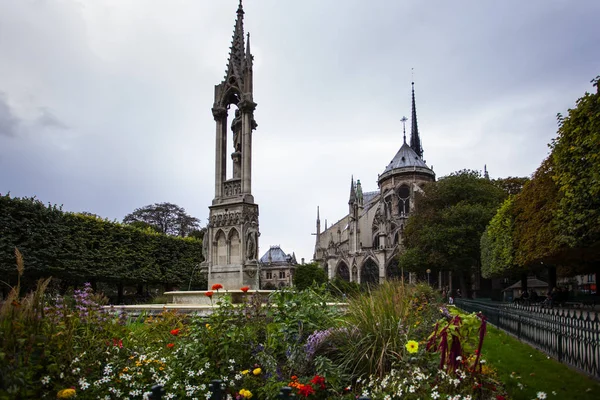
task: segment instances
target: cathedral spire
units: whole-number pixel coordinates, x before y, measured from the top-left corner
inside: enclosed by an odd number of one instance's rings
[[[356,200],[356,196],[354,183],[353,176],[351,178],[351,184],[349,200],[348,204],[352,205],[353,204],[354,204]]]
[[[244,15],[242,0],[240,0],[237,11],[237,15],[232,42],[230,49],[230,53],[228,61],[226,78],[228,77],[235,76],[241,78],[246,60],[245,53],[249,51],[249,46],[247,50],[244,43],[243,15]]]
[[[423,151],[420,140],[417,122],[416,107],[414,86],[414,82],[412,82],[412,119],[410,147],[414,150],[417,155],[422,159],[423,155]]]

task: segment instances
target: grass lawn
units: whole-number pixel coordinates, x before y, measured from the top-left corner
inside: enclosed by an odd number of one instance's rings
[[[527,344],[523,343],[492,326],[488,326],[488,333],[485,338],[482,353],[487,362],[497,369],[501,382],[505,382],[507,391],[511,399],[520,400],[528,400],[535,399],[538,392],[545,392],[548,400],[556,399],[591,400],[596,400],[600,398],[600,382],[577,372],[551,358]]]

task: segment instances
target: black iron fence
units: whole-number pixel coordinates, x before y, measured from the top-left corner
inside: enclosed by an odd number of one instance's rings
[[[546,308],[539,306],[530,306],[474,300],[456,299],[455,304],[463,310],[469,312],[482,312],[493,325],[536,347],[561,362],[576,368],[600,380],[600,316],[598,312],[578,309]]]
[[[223,381],[219,380],[213,380],[209,385],[209,391],[211,392],[211,396],[208,400],[226,400],[227,397],[226,392],[226,387]],[[147,395],[147,398],[151,400],[161,400],[164,393],[164,388],[160,385],[155,385]],[[278,399],[294,399],[297,397],[292,392],[292,388],[286,386],[281,388]],[[372,400],[368,397],[363,396],[358,398],[358,400]]]

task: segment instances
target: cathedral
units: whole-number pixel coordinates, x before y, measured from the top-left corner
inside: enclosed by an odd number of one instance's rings
[[[428,182],[435,181],[435,174],[431,168],[427,166],[423,158],[423,152],[417,122],[414,85],[413,81],[412,86],[412,110],[410,143],[407,142],[405,127],[403,143],[391,161],[378,176],[378,190],[370,192],[363,192],[360,180],[351,179],[347,215],[328,227],[326,222],[322,232],[319,211],[317,207],[316,240],[313,260],[322,265],[330,279],[339,278],[347,281],[359,283],[380,283],[387,279],[399,278],[405,275],[398,265],[397,256],[402,252],[403,230],[408,217],[413,209],[415,195]],[[402,122],[406,123],[407,119],[403,117]]]

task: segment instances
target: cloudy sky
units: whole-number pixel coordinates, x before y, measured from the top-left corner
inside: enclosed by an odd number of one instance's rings
[[[547,144],[556,133],[556,113],[565,113],[586,90],[593,90],[589,80],[600,74],[600,23],[600,2],[557,0],[452,1],[442,0],[246,0],[245,30],[250,31],[255,63],[255,117],[259,125],[254,136],[253,191],[260,208],[260,254],[274,244],[309,260],[313,254],[316,206],[320,204],[321,218],[333,223],[345,215],[351,174],[362,181],[364,191],[377,190],[377,178],[402,144],[402,115],[410,116],[411,71],[414,67],[418,116],[425,157],[439,177],[464,168],[481,170],[486,163],[492,177],[529,176],[548,153]],[[0,192],[20,196],[36,196],[45,202],[63,204],[65,210],[90,212],[118,221],[135,208],[157,202],[174,202],[206,223],[208,207],[214,195],[214,123],[211,112],[215,84],[223,79],[238,0],[0,0]]]

